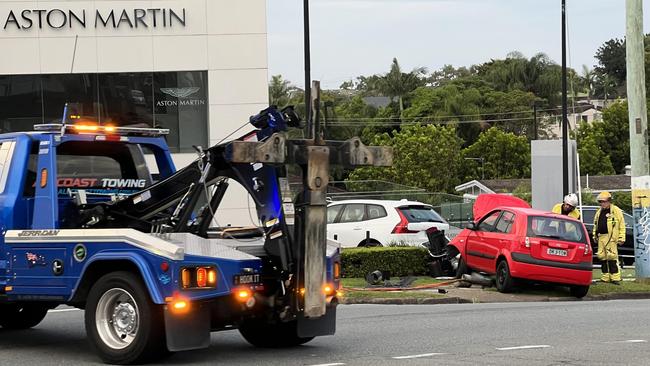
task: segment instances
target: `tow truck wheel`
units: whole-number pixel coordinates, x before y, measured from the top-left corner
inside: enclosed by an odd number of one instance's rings
[[[152,361],[165,355],[166,347],[163,322],[162,308],[151,302],[148,296],[148,291],[139,277],[129,272],[115,272],[102,276],[91,289],[88,296],[85,312],[85,327],[89,338],[101,357],[106,363],[117,364],[128,364]]]
[[[0,306],[0,326],[5,329],[27,329],[38,325],[45,317],[47,315],[48,307],[40,304],[5,304]]]
[[[297,334],[297,322],[293,321],[285,323],[279,323],[271,324],[267,322],[258,320],[247,320],[239,326],[240,333],[246,341],[256,347],[271,348],[278,348],[293,347],[301,345],[311,341],[315,337],[299,337]]]

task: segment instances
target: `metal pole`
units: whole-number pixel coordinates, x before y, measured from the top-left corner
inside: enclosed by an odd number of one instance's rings
[[[537,104],[535,101],[533,106],[534,120],[534,140],[538,140],[538,135],[537,116]]]
[[[635,246],[634,244],[636,275],[638,280],[650,281],[650,250],[645,243],[648,235],[646,230],[640,230],[639,220],[646,221],[650,216],[650,178],[647,133],[647,112],[645,82],[644,55],[644,45],[642,0],[626,0],[626,55],[627,89],[629,117],[630,151],[632,183],[632,199],[635,222],[634,228]]]
[[[562,0],[562,157],[563,161],[562,165],[563,173],[563,195],[567,195],[569,191],[568,162],[568,125],[567,116],[568,112],[567,101],[567,76],[566,53],[566,0]]]
[[[311,95],[313,96],[313,100],[311,101],[313,114],[314,114],[313,129],[312,135],[316,144],[321,144],[322,140],[320,124],[320,96],[321,92],[320,87],[320,81],[316,80],[312,82],[312,88]]]
[[[307,122],[306,129],[307,127],[307,139],[314,138],[311,134],[313,129],[312,124],[311,88],[310,59],[310,34],[309,11],[309,0],[303,0],[304,10],[304,58],[305,80],[305,85],[304,89],[305,95],[304,102],[305,100],[305,118]]]

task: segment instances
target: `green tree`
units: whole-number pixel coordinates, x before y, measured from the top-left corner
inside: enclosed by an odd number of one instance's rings
[[[492,84],[494,88],[501,91],[516,90],[520,90],[532,93],[548,102],[548,104],[554,106],[559,102],[561,87],[561,67],[555,63],[545,53],[539,53],[528,59],[518,52],[511,52],[505,60],[492,60],[477,67],[478,75],[486,81]]]
[[[600,149],[596,140],[598,139],[593,136],[587,136],[581,140],[578,148],[578,152],[580,157],[580,175],[610,175],[615,173],[610,157]]]
[[[582,73],[581,78],[582,86],[587,92],[588,98],[588,102],[591,103],[591,99],[593,94],[593,90],[596,79],[596,76],[593,70],[590,70],[587,65],[582,65]]]
[[[630,164],[629,120],[627,102],[621,101],[611,105],[603,111],[603,122],[597,125],[602,131],[603,140],[600,141],[600,148],[609,155],[614,169],[617,173],[622,174],[625,172],[625,166]]]
[[[292,86],[290,81],[283,79],[282,75],[273,75],[269,84],[269,101],[270,105],[275,105],[281,107],[283,107],[290,104],[290,102],[295,95],[294,94],[298,89],[294,86]]]
[[[376,116],[378,112],[376,108],[365,103],[363,99],[359,94],[347,100],[340,101],[334,105],[333,113],[327,126],[327,139],[335,139],[344,140],[360,134],[366,123]]]
[[[455,186],[459,184],[458,174],[461,164],[460,156],[462,140],[457,137],[454,127],[427,125],[411,125],[402,127],[400,131],[394,131],[393,137],[386,133],[376,136],[372,144],[392,146],[394,150],[394,159],[392,167],[386,168],[365,167],[355,169],[349,176],[348,180],[361,180],[374,179],[387,180],[397,183],[420,187],[432,192],[453,192]]]
[[[525,178],[530,176],[530,148],[528,144],[528,140],[524,137],[505,132],[496,127],[493,127],[482,133],[476,142],[462,151],[462,158],[483,159],[483,172],[480,171],[482,165],[475,160],[469,160],[464,164],[465,170],[465,180],[474,179],[484,174],[486,179],[500,179]]]
[[[576,134],[581,163],[581,174],[624,174],[625,166],[630,163],[629,126],[627,102],[619,101],[611,105],[603,111],[603,121],[590,124],[580,124]]]
[[[613,38],[607,41],[599,47],[595,55],[598,62],[595,68],[595,72],[597,75],[595,86],[595,92],[597,96],[607,98],[626,97],[626,43],[624,39]],[[645,47],[645,55],[646,89],[650,90],[650,34],[647,34],[644,39]]]
[[[381,92],[385,95],[392,98],[396,98],[399,106],[400,118],[403,114],[404,110],[404,98],[411,92],[420,86],[424,85],[427,81],[423,78],[426,73],[426,68],[417,68],[408,73],[403,72],[396,58],[394,58],[389,72],[382,77],[378,86]]]

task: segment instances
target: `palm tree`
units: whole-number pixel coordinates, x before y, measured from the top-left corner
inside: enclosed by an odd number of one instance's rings
[[[403,100],[406,95],[425,83],[423,77],[427,73],[427,69],[423,67],[417,68],[408,73],[403,73],[396,57],[394,58],[389,72],[381,78],[379,85],[381,92],[392,99],[397,98],[399,103],[400,118],[402,118],[404,110],[404,104]]]
[[[591,103],[591,98],[594,84],[595,80],[595,73],[591,70],[587,67],[589,66],[583,64],[582,67],[582,78],[584,83],[587,90],[588,98],[588,103]]]
[[[281,75],[273,75],[271,80],[269,83],[269,101],[270,105],[274,105],[282,107],[288,104],[293,92],[296,91],[296,87],[291,85],[290,81],[283,79]]]

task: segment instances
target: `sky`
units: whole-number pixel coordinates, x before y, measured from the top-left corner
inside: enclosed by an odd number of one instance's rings
[[[359,76],[387,73],[394,56],[406,72],[420,66],[433,71],[447,64],[457,67],[483,63],[491,59],[504,58],[510,51],[518,51],[529,57],[543,51],[559,64],[561,60],[561,0],[310,0],[312,79],[319,80],[324,89],[337,88],[341,83]],[[580,72],[583,64],[591,68],[597,63],[594,56],[599,46],[611,38],[623,38],[625,34],[625,0],[567,0],[568,43],[569,49],[567,64]],[[267,0],[268,16],[269,76],[279,74],[301,88],[304,84],[303,45],[303,0]],[[644,33],[650,33],[650,1],[644,1]]]

